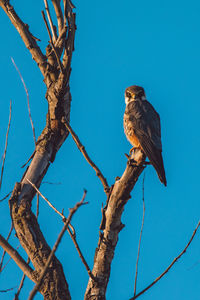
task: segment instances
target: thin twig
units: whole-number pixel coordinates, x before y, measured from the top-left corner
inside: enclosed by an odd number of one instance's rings
[[[136,294],[137,281],[138,271],[138,265],[140,253],[141,243],[142,234],[143,230],[144,223],[145,209],[144,193],[144,188],[145,172],[143,178],[143,183],[142,187],[143,195],[142,199],[143,203],[143,215],[141,229],[140,234],[138,247],[138,251],[136,265],[135,276],[134,291],[134,297]]]
[[[12,192],[12,191],[8,193],[5,197],[0,200],[0,202],[1,202],[8,198]]]
[[[63,213],[62,213],[55,208],[55,206],[53,206],[53,205],[37,188],[27,177],[26,179],[32,186],[36,191],[38,196],[39,194],[48,204],[55,212],[61,216],[63,221],[65,222],[66,218]],[[37,209],[36,211],[36,218],[37,216]],[[71,224],[69,224],[69,227],[71,227]],[[39,210],[39,207],[38,208]]]
[[[29,278],[35,282],[36,281],[34,277],[33,276],[33,270],[25,261],[13,247],[6,241],[0,233],[0,245],[11,257],[19,267]],[[3,268],[2,269],[3,271]]]
[[[188,243],[181,253],[175,258],[174,259],[172,262],[161,275],[157,277],[154,281],[139,293],[130,299],[130,300],[134,300],[140,296],[148,290],[160,280],[172,267],[180,258],[186,251],[189,246],[191,243],[200,225],[200,221],[199,221]]]
[[[13,58],[11,56],[11,60],[19,75],[25,90],[27,98],[27,102],[28,108],[29,117],[33,133],[33,137],[35,145],[36,147],[36,141],[35,130],[31,114],[30,106],[29,95],[28,90],[27,88],[24,80],[19,69],[16,64]]]
[[[39,212],[39,195],[37,192],[37,197],[36,210],[36,217],[38,220]]]
[[[60,1],[56,0],[51,0],[52,3],[54,7],[55,12],[58,25],[58,29],[59,35],[61,34],[63,27],[63,13],[61,8]]]
[[[2,272],[6,267],[11,260],[12,260],[11,256],[1,269],[1,274]],[[19,247],[18,246],[18,248],[19,248]]]
[[[64,74],[63,67],[58,55],[56,49],[55,49],[51,34],[47,21],[45,16],[44,11],[42,11],[42,14],[46,27],[50,38],[50,42],[55,54],[57,61],[58,64],[62,74]]]
[[[0,273],[2,271],[2,267],[4,258],[5,256],[6,252],[4,249],[2,256],[0,264]],[[12,222],[10,230],[6,239],[6,241],[8,241],[10,237],[14,227],[13,224],[13,222]]]
[[[9,116],[9,120],[7,130],[6,136],[5,147],[3,157],[2,167],[1,170],[0,185],[0,189],[1,189],[3,177],[4,169],[5,160],[6,156],[8,141],[8,136],[10,128],[11,121],[12,107],[11,100],[10,102]]]
[[[76,248],[79,255],[87,271],[89,276],[95,281],[96,279],[92,273],[91,268],[90,270],[89,266],[86,261],[81,251],[76,239],[76,234],[74,228],[73,229],[73,234],[71,231],[69,227],[68,226],[67,230],[75,246],[75,248]]]
[[[84,146],[81,143],[78,137],[69,124],[70,123],[65,122],[65,126],[72,136],[78,148],[82,153],[86,160],[92,167],[95,171],[97,176],[98,176],[101,181],[104,188],[105,193],[108,194],[109,192],[109,187],[106,178],[105,178],[100,170],[90,158],[86,151]]]
[[[51,30],[53,39],[53,42],[55,42],[57,37],[56,36],[55,30],[54,27],[50,13],[49,9],[48,2],[47,0],[44,0],[45,8],[47,15]]]
[[[77,249],[79,255],[83,263],[84,264],[89,275],[94,281],[95,279],[95,278],[90,269],[81,251],[77,241],[75,231],[72,225],[70,223],[69,226],[67,229],[67,230],[71,237],[76,249]],[[40,195],[49,205],[55,212],[61,216],[64,222],[65,224],[67,220],[63,213],[60,213],[51,203],[37,188],[34,184],[30,182],[31,181],[27,179],[27,180],[33,187],[37,192],[37,195]],[[37,212],[36,215],[37,217]],[[72,233],[71,231],[72,229]],[[86,194],[86,191],[85,192]]]
[[[19,295],[23,287],[26,276],[27,275],[23,274],[21,281],[16,294],[15,293],[15,297],[14,300],[18,300],[19,299]],[[30,262],[30,258],[27,259],[27,264],[31,263]]]
[[[13,258],[11,256],[6,263],[4,265],[1,270],[1,272],[5,269],[8,264]],[[16,250],[18,250],[20,246],[20,243],[16,248]]]
[[[47,64],[46,63],[46,57],[42,52],[36,41],[36,39],[31,33],[29,29],[29,26],[22,21],[22,20],[17,14],[14,8],[10,3],[10,1],[0,0],[0,5],[5,12],[16,29],[20,35],[25,45],[32,55],[33,58],[36,62],[43,75],[45,77]]]
[[[27,177],[26,179],[36,191],[48,204],[52,209],[53,207],[53,210],[57,213],[64,219],[66,217],[56,209],[51,203],[39,190],[35,185],[36,184],[33,184]]]
[[[62,30],[59,36],[54,45],[56,48],[58,46],[60,42],[66,35],[67,29],[69,27],[65,26],[62,28]]]
[[[22,165],[21,168],[24,168],[34,156],[36,151],[34,149],[34,151],[27,161],[26,160],[25,164]]]
[[[86,191],[84,191],[84,194],[80,202],[77,203],[74,207],[75,208],[70,209],[70,212],[68,217],[59,235],[57,240],[54,245],[48,258],[44,268],[37,283],[34,288],[31,292],[29,296],[28,300],[32,300],[35,295],[39,289],[41,285],[43,279],[45,275],[53,257],[59,245],[64,234],[67,229],[70,222],[74,214],[78,209],[81,206],[87,203],[84,203],[84,200],[86,195]]]
[[[59,182],[54,182],[44,181],[40,184],[44,184],[55,185],[60,185],[63,183]]]
[[[18,287],[17,286],[4,290],[0,290],[0,293],[5,293],[13,290]]]

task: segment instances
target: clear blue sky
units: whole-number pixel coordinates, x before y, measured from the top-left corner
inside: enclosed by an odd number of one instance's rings
[[[200,44],[200,21],[199,16],[200,2],[196,0],[186,1],[155,1],[113,0],[99,1],[76,1],[77,25],[75,48],[72,65],[71,87],[72,97],[71,124],[91,156],[107,178],[109,184],[113,184],[116,176],[121,176],[127,163],[124,154],[129,152],[130,146],[123,133],[124,91],[127,86],[134,84],[144,86],[147,98],[161,115],[163,154],[168,184],[166,189],[160,182],[152,166],[146,167],[145,192],[146,211],[138,276],[138,292],[142,289],[164,270],[186,245],[199,219],[199,148],[200,144],[199,125],[200,98],[199,94]],[[1,45],[0,50],[1,106],[0,131],[0,153],[3,153],[5,136],[8,120],[10,98],[13,104],[12,121],[1,198],[12,190],[16,181],[20,181],[23,171],[21,167],[35,150],[27,110],[26,95],[18,75],[11,62],[13,57],[23,76],[29,91],[32,115],[37,136],[44,127],[47,108],[45,97],[45,86],[37,66],[4,12],[0,10]],[[74,217],[73,222],[81,248],[90,266],[92,266],[95,249],[98,240],[101,217],[101,206],[106,200],[102,187],[93,170],[86,162],[70,136],[57,155],[55,162],[50,168],[44,180],[60,184],[55,185],[43,184],[40,189],[58,209],[68,211],[82,196],[84,187],[88,190],[87,199],[89,205],[81,208]],[[112,266],[111,277],[108,287],[107,300],[127,300],[133,295],[135,266],[142,215],[142,176],[137,183],[123,215],[123,222],[126,226],[120,234],[119,241]],[[200,272],[200,233],[198,233],[192,244],[184,256],[158,284],[140,298],[146,300],[199,300]],[[73,300],[82,299],[88,280],[87,274],[70,239],[66,234],[56,254],[63,264],[70,289]],[[31,32],[42,40],[40,44],[44,51],[47,44],[48,37],[42,18],[43,1],[18,1],[14,5],[24,22],[29,24]],[[54,212],[41,200],[39,220],[43,232],[49,244],[53,247],[63,223]],[[0,276],[0,289],[10,288],[19,285],[22,274],[14,262],[10,262]],[[6,237],[11,226],[7,200],[1,203],[0,233]],[[27,278],[20,299],[26,299],[33,285]],[[0,295],[0,299],[13,299],[14,291]],[[13,235],[10,241],[13,246],[18,246],[18,241]],[[21,247],[18,252],[26,257]],[[42,299],[39,293],[35,299]],[[10,258],[6,255],[5,262]],[[35,210],[35,200],[33,206]]]

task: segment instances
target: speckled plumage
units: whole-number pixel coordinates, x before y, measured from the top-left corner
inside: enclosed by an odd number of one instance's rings
[[[167,184],[162,156],[161,131],[159,114],[155,110],[151,104],[146,100],[141,100],[146,98],[145,97],[144,89],[140,87],[136,86],[132,86],[127,88],[125,94],[127,104],[124,115],[124,130],[127,138],[132,145],[137,148],[140,148],[149,159],[151,164],[153,165],[156,171],[161,182],[165,185]]]

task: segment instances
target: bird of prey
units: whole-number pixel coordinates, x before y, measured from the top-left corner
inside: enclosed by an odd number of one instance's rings
[[[155,110],[153,107],[146,99],[145,93],[143,88],[138,86],[129,86],[125,91],[125,99],[126,107],[124,115],[124,130],[128,141],[132,144],[133,148],[131,149],[138,148],[148,157],[150,162],[154,167],[156,171],[161,182],[166,186],[167,184],[164,167],[162,155],[161,133],[160,120],[159,114]]]

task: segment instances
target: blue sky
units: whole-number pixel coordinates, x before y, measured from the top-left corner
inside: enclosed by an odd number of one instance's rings
[[[144,86],[148,99],[160,114],[162,130],[163,156],[168,184],[167,189],[160,183],[153,167],[147,166],[145,173],[145,198],[146,212],[139,265],[138,284],[138,292],[142,289],[164,270],[186,245],[199,219],[199,171],[200,163],[198,158],[200,142],[199,133],[199,94],[200,42],[199,35],[200,23],[199,14],[200,4],[198,0],[186,1],[153,1],[113,0],[103,2],[90,1],[76,1],[77,28],[71,78],[72,105],[71,114],[71,125],[86,148],[91,157],[102,171],[110,184],[114,183],[115,177],[122,174],[126,166],[126,155],[131,147],[123,133],[124,91],[126,87],[134,84]],[[0,51],[1,105],[0,132],[0,153],[3,153],[5,137],[9,114],[9,103],[12,99],[12,120],[1,197],[11,191],[16,181],[20,181],[23,171],[21,167],[31,155],[34,149],[33,137],[29,120],[25,93],[19,77],[11,61],[13,57],[23,76],[29,91],[31,110],[37,136],[44,127],[47,108],[43,79],[34,61],[4,12],[0,9],[1,46]],[[101,216],[101,206],[106,200],[102,187],[93,170],[86,162],[70,136],[58,153],[44,180],[55,184],[43,184],[40,189],[50,201],[60,210],[64,209],[67,216],[69,207],[73,207],[82,196],[84,187],[88,190],[87,199],[89,205],[82,207],[73,218],[79,243],[91,268],[98,239]],[[125,208],[122,221],[126,225],[120,234],[111,272],[111,278],[108,286],[107,299],[126,300],[133,296],[135,266],[142,215],[142,175],[134,189],[132,196]],[[186,253],[160,282],[139,299],[150,300],[199,300],[200,249],[199,232],[197,235]],[[67,233],[57,251],[57,256],[62,261],[73,299],[77,300],[82,299],[89,278]],[[15,1],[14,7],[25,23],[29,23],[31,32],[42,40],[40,44],[44,52],[48,40],[48,36],[40,12],[44,8],[43,1]],[[62,222],[54,212],[41,200],[39,220],[43,232],[49,244],[53,246],[62,227]],[[22,274],[14,262],[10,262],[1,275],[0,289],[10,288],[19,285]],[[10,225],[9,209],[7,200],[1,203],[0,233],[7,237]],[[20,299],[27,299],[33,284],[27,279]],[[12,299],[14,291],[0,295],[0,299]],[[18,241],[13,235],[9,242],[14,246],[18,246]],[[26,258],[23,250],[19,247],[19,252]],[[38,293],[36,299],[43,299]],[[5,262],[10,258],[6,255]],[[35,210],[35,200],[32,206]]]

